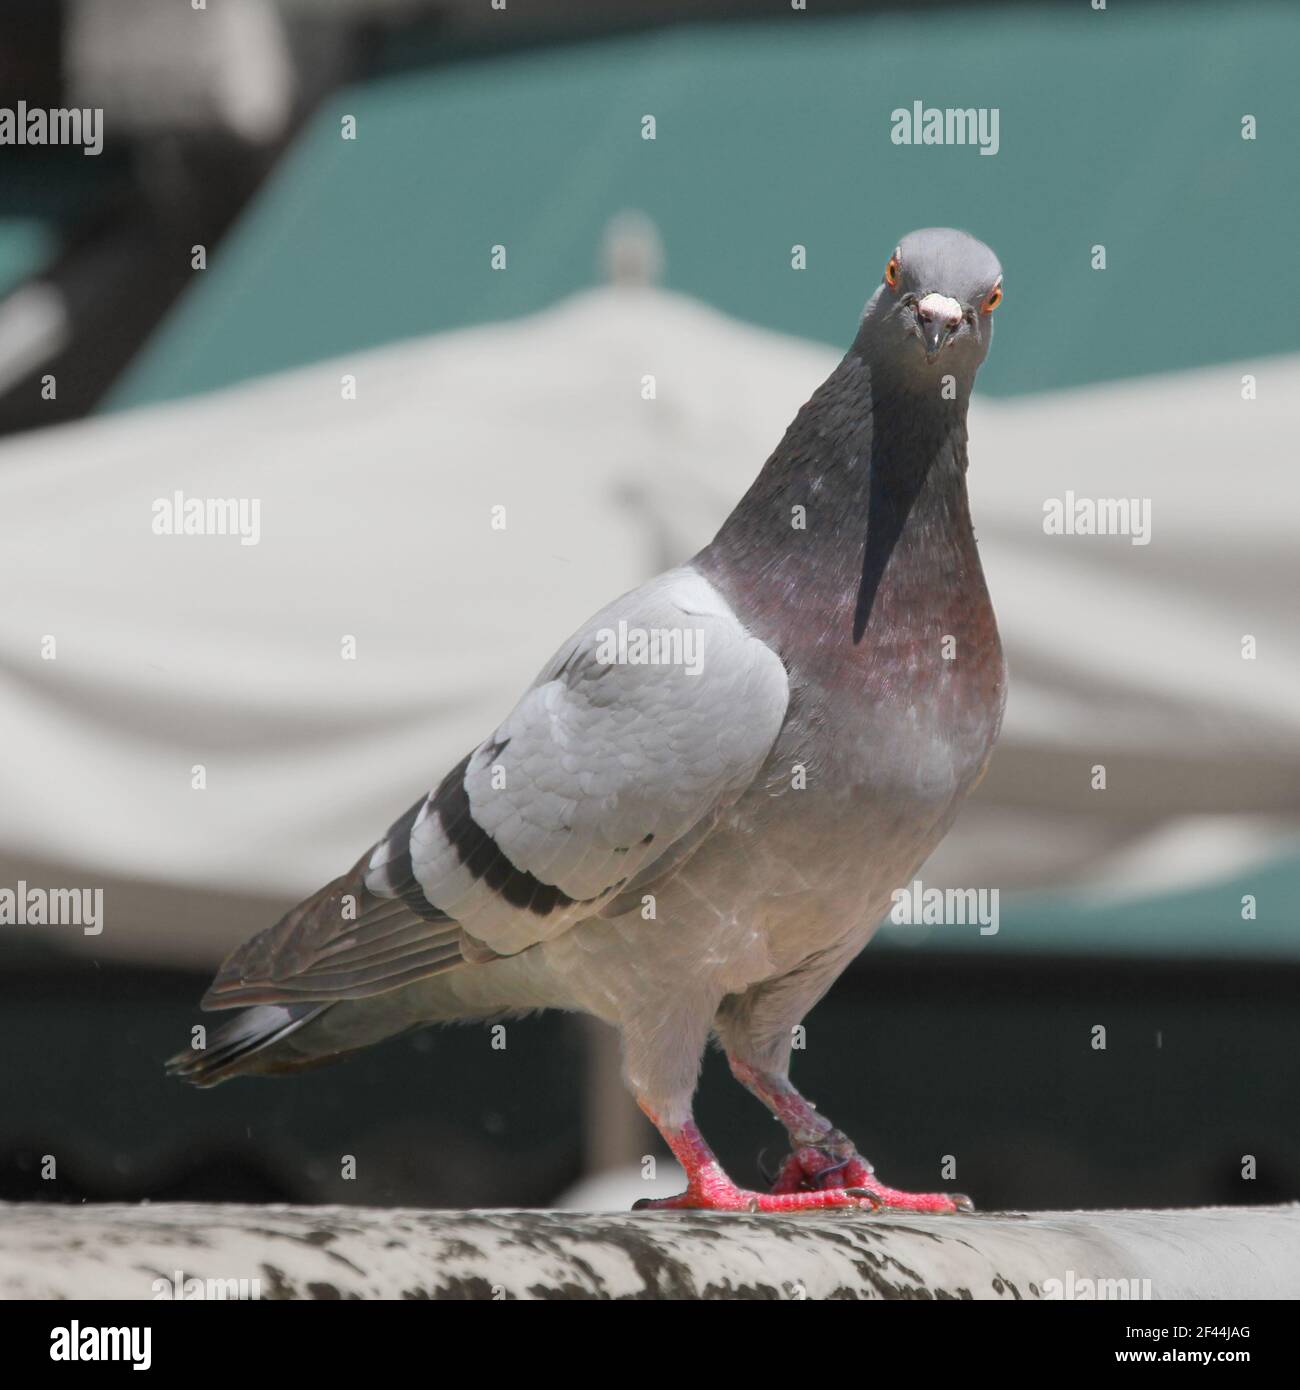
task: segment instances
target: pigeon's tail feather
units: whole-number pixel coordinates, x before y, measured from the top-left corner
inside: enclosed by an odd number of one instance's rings
[[[240,1073],[270,1074],[301,1070],[332,1059],[333,1053],[322,1056],[281,1047],[286,1040],[327,1011],[331,1004],[308,1004],[256,1006],[243,1011],[215,1031],[207,1046],[201,1049],[188,1049],[173,1056],[166,1063],[166,1072],[205,1089]]]
[[[276,923],[236,949],[224,963],[199,1006],[207,1011],[273,1004],[295,1007],[373,997],[495,954],[466,939],[461,926],[431,904],[410,868],[410,828],[425,805],[423,797],[390,830],[389,835],[346,872],[301,902]],[[369,866],[380,853],[389,856],[374,870]]]

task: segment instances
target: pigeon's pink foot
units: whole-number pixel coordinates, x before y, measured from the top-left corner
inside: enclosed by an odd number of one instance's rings
[[[864,1194],[872,1198],[877,1209],[949,1214],[957,1212],[971,1212],[975,1209],[969,1197],[958,1193],[910,1193],[888,1187],[878,1180],[871,1165],[854,1151],[831,1150],[809,1146],[798,1149],[787,1158],[772,1188],[773,1196],[817,1194],[841,1190]]]
[[[643,1102],[642,1107],[658,1128],[687,1174],[686,1192],[668,1198],[639,1200],[633,1210],[700,1210],[783,1213],[835,1209],[875,1210],[881,1204],[870,1192],[856,1190],[842,1184],[816,1190],[797,1190],[775,1193],[764,1193],[740,1188],[727,1176],[693,1121],[689,1120],[679,1128],[663,1125]]]
[[[673,1197],[658,1199],[642,1199],[634,1204],[634,1210],[700,1210],[783,1213],[835,1209],[876,1210],[881,1203],[869,1192],[840,1187],[811,1191],[772,1192],[766,1193],[739,1188],[717,1167],[712,1172],[697,1174],[689,1183],[686,1191]]]

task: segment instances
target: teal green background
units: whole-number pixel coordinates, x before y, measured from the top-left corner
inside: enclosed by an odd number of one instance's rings
[[[7,294],[23,282],[39,273],[55,251],[57,241],[51,226],[35,218],[0,216],[0,296]]]
[[[1243,958],[1284,961],[1300,960],[1300,941],[1296,905],[1300,900],[1300,859],[1290,856],[1230,878],[1181,891],[1100,903],[1069,894],[1025,894],[1008,896],[1001,901],[997,933],[982,937],[977,925],[903,926],[884,923],[877,945],[905,949],[917,946],[964,951],[1061,954],[1077,951],[1115,956],[1181,959]],[[1255,919],[1242,920],[1244,896],[1254,897]]]
[[[919,225],[960,224],[989,242],[1005,263],[1007,296],[981,389],[1003,396],[1300,349],[1297,270],[1300,5],[1118,4],[1101,13],[1076,5],[877,14],[822,21],[808,14],[714,27],[688,26],[445,66],[376,81],[334,94],[110,399],[115,407],[173,398],[399,338],[526,314],[593,283],[602,229],[621,208],[644,209],[667,243],[666,285],[759,324],[844,346],[898,236]],[[972,147],[894,146],[889,113],[918,99],[933,107],[999,107],[1001,151],[991,158]],[[490,270],[489,247],[508,247],[509,270]],[[358,140],[339,138],[344,113],[357,117]],[[640,139],[642,114],[656,115],[657,140]],[[807,246],[808,269],[789,268],[794,243]],[[1108,269],[1091,269],[1092,244],[1106,245]],[[1244,113],[1258,120],[1257,140],[1240,138]]]

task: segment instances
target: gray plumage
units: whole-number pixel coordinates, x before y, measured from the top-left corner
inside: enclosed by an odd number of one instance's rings
[[[966,497],[966,411],[974,376],[988,349],[1002,272],[989,248],[961,232],[934,228],[904,238],[844,360],[807,403],[713,542],[691,561],[614,600],[562,646],[504,722],[344,875],[230,956],[203,1002],[206,1008],[254,1006],[206,1049],[173,1058],[172,1069],[204,1086],[241,1072],[289,1071],[433,1021],[500,1016],[546,1006],[590,1012],[621,1030],[628,1084],[666,1133],[687,1124],[701,1053],[714,1032],[739,1068],[783,1082],[794,1028],[870,938],[897,888],[906,885],[943,835],[991,756],[1005,701],[1003,659],[972,532]],[[699,670],[680,659],[646,665],[609,657],[610,632],[696,634]]]

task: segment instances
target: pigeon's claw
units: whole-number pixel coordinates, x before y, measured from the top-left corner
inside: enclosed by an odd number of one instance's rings
[[[816,1147],[804,1147],[797,1150],[786,1159],[772,1188],[772,1195],[794,1195],[838,1190],[867,1195],[875,1200],[875,1209],[947,1214],[975,1211],[971,1198],[959,1193],[910,1193],[891,1188],[879,1182],[870,1163],[855,1152],[845,1158]]]
[[[660,1199],[641,1199],[634,1204],[634,1211],[677,1210],[701,1210],[776,1214],[845,1209],[864,1211],[876,1211],[882,1205],[874,1193],[861,1189],[841,1188],[785,1193],[760,1192],[739,1188],[725,1178],[720,1182],[704,1185],[695,1183],[678,1195]]]

